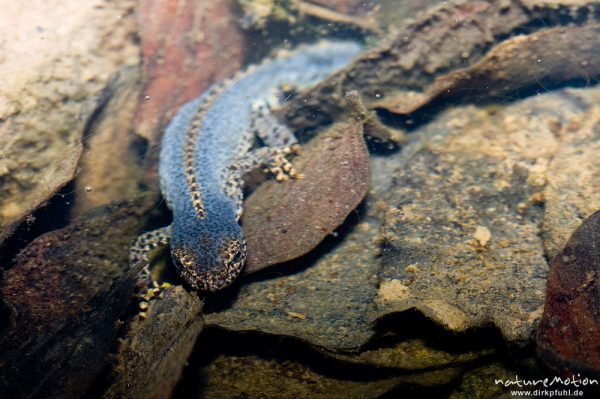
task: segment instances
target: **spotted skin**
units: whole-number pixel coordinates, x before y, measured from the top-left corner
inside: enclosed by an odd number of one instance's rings
[[[349,63],[362,49],[356,42],[322,41],[250,68],[228,80],[216,85],[197,98],[184,105],[171,121],[165,132],[162,143],[159,164],[160,187],[167,204],[173,214],[172,225],[142,235],[131,248],[131,263],[145,263],[142,279],[150,279],[146,252],[156,246],[169,244],[172,257],[178,273],[192,288],[207,291],[216,291],[232,283],[242,270],[246,256],[246,244],[238,221],[242,213],[242,176],[255,167],[263,166],[280,180],[299,176],[286,157],[299,149],[296,140],[289,128],[281,124],[269,113],[272,108],[285,101],[289,96],[288,90],[311,86]],[[257,134],[265,146],[252,150]],[[155,289],[157,285],[154,281],[147,283]]]

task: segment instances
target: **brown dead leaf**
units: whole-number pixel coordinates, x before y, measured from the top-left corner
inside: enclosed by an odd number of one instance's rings
[[[495,97],[518,90],[536,85],[543,87],[547,84],[555,85],[559,83],[579,78],[592,78],[600,75],[600,49],[597,45],[597,39],[600,34],[600,24],[592,24],[580,27],[562,27],[542,30],[527,36],[516,36],[497,45],[478,62],[467,68],[438,77],[432,85],[422,93],[414,92],[409,95],[405,93],[390,96],[379,102],[376,106],[397,114],[409,114],[436,100],[461,97],[470,99]]]
[[[368,153],[363,137],[361,124],[338,123],[317,138],[307,144],[300,155],[294,162],[298,170],[304,174],[304,178],[283,183],[269,181],[262,185],[250,196],[245,205],[245,212],[242,221],[248,244],[248,256],[245,269],[246,273],[254,272],[269,266],[299,257],[316,247],[320,242],[345,220],[347,216],[362,200],[367,193],[369,180]]]

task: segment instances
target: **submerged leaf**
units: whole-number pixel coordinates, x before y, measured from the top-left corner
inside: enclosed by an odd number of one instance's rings
[[[245,211],[242,221],[248,244],[248,255],[245,272],[249,273],[302,256],[317,246],[325,237],[333,232],[359,204],[367,193],[369,180],[368,153],[362,134],[361,123],[340,123],[333,126],[326,132],[304,147],[299,157],[294,160],[294,165],[305,177],[281,183],[271,180],[259,187],[250,197],[245,204]]]

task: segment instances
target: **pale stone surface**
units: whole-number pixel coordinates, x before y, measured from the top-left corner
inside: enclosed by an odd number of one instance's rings
[[[83,136],[87,121],[101,101],[101,93],[113,75],[121,68],[139,64],[139,51],[134,42],[136,27],[133,11],[137,1],[130,0],[112,4],[100,0],[51,3],[35,0],[24,3],[1,0],[2,17],[0,23],[0,169],[0,228],[9,230],[30,212],[38,207],[74,176],[78,160],[83,149]],[[0,241],[9,233],[0,234]]]

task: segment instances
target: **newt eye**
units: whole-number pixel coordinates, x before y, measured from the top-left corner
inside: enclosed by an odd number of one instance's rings
[[[237,270],[242,268],[245,258],[246,254],[246,250],[244,242],[240,240],[236,239],[231,239],[222,247],[221,252],[222,259],[224,260],[224,267]]]
[[[232,259],[233,264],[234,263],[238,263],[242,261],[244,257],[244,254],[242,249],[240,248],[234,255]]]

